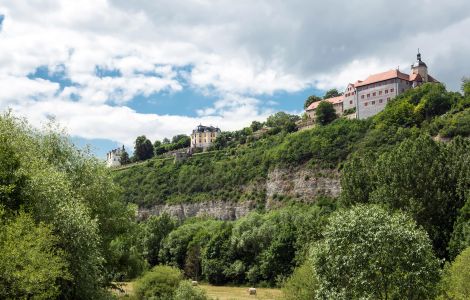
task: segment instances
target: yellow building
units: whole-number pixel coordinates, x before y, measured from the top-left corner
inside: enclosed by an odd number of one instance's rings
[[[191,148],[200,148],[205,149],[212,145],[216,138],[220,135],[221,131],[219,128],[211,126],[206,126],[200,125],[195,129],[194,129],[191,135]]]

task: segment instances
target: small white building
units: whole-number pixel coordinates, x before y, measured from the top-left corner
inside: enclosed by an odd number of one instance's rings
[[[118,148],[114,149],[107,153],[107,157],[106,162],[107,167],[114,167],[121,166],[121,157],[125,149],[123,145],[122,148]]]
[[[191,135],[191,143],[190,147],[193,148],[199,148],[206,149],[211,146],[218,136],[220,135],[221,131],[219,128],[211,126],[206,126],[200,125],[195,129],[194,129]]]

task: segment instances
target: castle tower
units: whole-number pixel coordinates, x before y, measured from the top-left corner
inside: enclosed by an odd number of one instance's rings
[[[428,71],[427,66],[421,59],[421,55],[418,48],[417,59],[417,61],[412,65],[411,66],[411,74],[409,75],[418,74],[419,74],[424,82],[428,82]]]

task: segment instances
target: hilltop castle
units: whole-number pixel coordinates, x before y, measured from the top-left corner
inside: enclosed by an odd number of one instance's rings
[[[118,148],[114,149],[107,153],[106,166],[109,167],[116,167],[121,165],[121,157],[123,153],[125,150],[124,145],[120,148]]]
[[[332,103],[338,115],[342,115],[345,110],[356,110],[355,117],[359,119],[363,119],[374,115],[382,111],[390,100],[408,90],[427,82],[438,82],[435,78],[428,74],[428,70],[427,65],[421,60],[421,55],[418,50],[417,61],[411,67],[410,75],[401,72],[397,69],[395,69],[380,73],[371,75],[363,81],[359,80],[354,83],[349,83],[343,95],[336,97],[323,100]],[[311,118],[313,118],[315,110],[319,103],[314,101],[306,110],[306,114]]]

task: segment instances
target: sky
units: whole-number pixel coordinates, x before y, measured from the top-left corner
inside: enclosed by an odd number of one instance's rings
[[[409,66],[415,61],[418,47],[432,75],[452,90],[459,90],[462,77],[470,75],[470,1],[466,0],[360,0],[339,1],[277,0],[166,0],[40,0],[0,0],[0,112],[11,109],[15,115],[26,117],[33,126],[39,127],[52,118],[63,126],[78,146],[90,145],[97,156],[104,158],[107,151],[123,144],[130,150],[137,135],[145,135],[153,141],[183,133],[188,134],[198,124],[219,126],[223,130],[237,130],[249,125],[254,120],[263,120],[277,111],[301,114],[305,98],[312,94],[321,96],[329,88],[345,89],[347,83],[366,78],[370,74],[396,68],[409,73]]]

